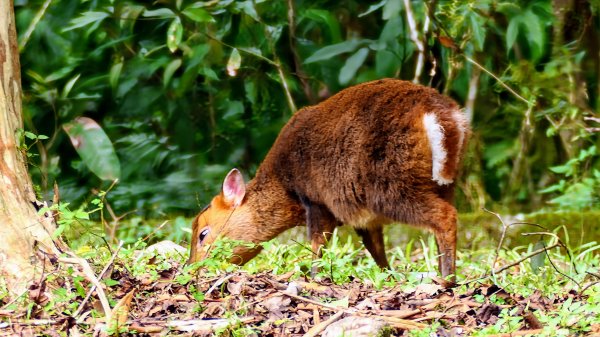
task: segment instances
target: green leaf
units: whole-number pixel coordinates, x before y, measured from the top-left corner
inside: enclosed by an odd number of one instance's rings
[[[402,64],[397,55],[387,50],[378,50],[375,55],[375,70],[378,77],[393,77],[396,72],[401,68]]]
[[[33,140],[37,139],[37,137],[34,133],[27,131],[25,131],[24,134],[25,137]]]
[[[176,17],[172,22],[169,27],[167,33],[167,46],[172,53],[176,51],[178,47],[181,42],[183,34],[183,27],[180,18]]]
[[[159,8],[161,9],[151,10],[145,10],[142,15],[143,17],[162,18],[171,18],[175,17],[175,13],[171,10],[167,8]]]
[[[121,60],[121,62],[114,64],[111,68],[109,74],[109,82],[112,89],[114,90],[117,88],[118,82],[123,66],[123,62]]]
[[[64,225],[59,225],[56,229],[52,234],[52,238],[56,239],[56,238],[60,237],[62,233],[63,233],[66,228],[66,225],[62,224]]]
[[[78,209],[80,210],[75,211],[75,218],[85,220],[89,220],[89,213],[84,211],[85,210]]]
[[[542,24],[540,21],[538,16],[534,14],[530,9],[523,14],[523,18],[522,22],[527,30],[526,36],[531,48],[532,58],[535,60],[539,59],[542,55],[545,42],[545,34],[542,28]]]
[[[228,102],[227,107],[227,109],[223,115],[223,120],[228,121],[232,121],[238,118],[244,111],[244,107],[243,102],[235,100],[237,101],[232,101]]]
[[[230,56],[226,67],[228,75],[233,77],[237,75],[237,70],[240,68],[241,64],[241,56],[237,48],[234,48],[232,51]]]
[[[383,18],[384,20],[388,20],[394,17],[396,17],[400,15],[400,11],[402,7],[402,0],[388,0],[384,6],[383,9]]]
[[[248,0],[246,1],[239,1],[235,2],[235,7],[239,10],[240,10],[247,15],[253,18],[255,21],[260,22],[260,19],[257,13],[252,0]]]
[[[480,51],[483,50],[486,32],[484,28],[484,24],[478,21],[477,18],[478,18],[477,14],[473,14],[469,15],[470,19],[470,25],[473,36],[475,46],[476,50]]]
[[[572,171],[572,166],[568,165],[562,165],[560,166],[556,166],[548,168],[553,172],[559,174],[565,174]]]
[[[205,22],[215,22],[215,20],[210,13],[206,10],[202,8],[195,7],[189,6],[182,11],[182,15],[183,14],[192,20],[196,22],[202,23]]]
[[[166,88],[176,70],[180,67],[182,63],[182,59],[176,59],[172,61],[166,66],[163,76],[163,87],[165,87]]]
[[[519,31],[520,22],[520,18],[513,18],[509,23],[506,34],[506,46],[507,52],[509,52],[514,44],[517,38]]]
[[[62,98],[67,98],[74,85],[79,78],[81,74],[79,74],[75,76],[68,81],[63,89]]]
[[[307,64],[324,60],[328,60],[335,56],[345,53],[352,52],[356,50],[360,46],[370,42],[370,40],[362,39],[357,40],[350,40],[346,41],[336,44],[327,46],[322,48],[318,50],[309,57],[303,62]]]
[[[207,66],[206,66],[199,69],[199,74],[203,75],[212,80],[218,81],[220,79],[217,74],[214,70]]]
[[[368,6],[370,7],[364,12],[359,14],[358,17],[362,17],[367,15],[377,10],[385,5],[389,1],[387,0],[383,0],[379,2],[379,3]]]
[[[382,30],[378,40],[379,42],[386,43],[397,41],[398,36],[402,36],[404,27],[403,28],[402,20],[400,17],[396,17],[389,20],[385,25]]]
[[[545,194],[555,192],[559,192],[564,191],[566,183],[566,181],[564,180],[560,180],[560,182],[556,184],[550,186],[546,188],[539,191],[540,193]]]
[[[102,128],[92,119],[85,117],[79,117],[73,121],[64,125],[63,128],[69,137],[75,149],[85,164],[95,175],[104,180],[114,180],[120,178],[120,163],[113,146],[110,140]]]
[[[510,1],[508,2],[500,2],[497,6],[497,11],[507,16],[508,18],[513,17],[520,14],[522,10],[520,6],[514,2]]]
[[[106,12],[94,11],[84,12],[80,17],[71,20],[70,25],[62,31],[68,31],[82,27],[90,24],[99,22],[107,18],[110,14]]]
[[[319,9],[308,9],[301,14],[303,17],[314,21],[324,23],[327,27],[331,36],[331,42],[336,43],[342,41],[341,32],[339,21],[330,11]]]
[[[364,47],[359,49],[356,53],[349,57],[344,65],[341,69],[338,79],[340,84],[345,85],[349,83],[355,75],[358,69],[361,67],[369,53],[369,48]]]

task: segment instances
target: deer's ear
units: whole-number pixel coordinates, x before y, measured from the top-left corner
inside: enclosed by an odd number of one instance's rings
[[[241,205],[245,195],[246,189],[244,179],[240,171],[234,168],[229,172],[224,180],[222,188],[222,195],[224,199],[228,206],[234,208]]]

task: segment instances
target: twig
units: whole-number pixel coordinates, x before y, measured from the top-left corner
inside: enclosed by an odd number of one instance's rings
[[[589,272],[586,272],[586,273],[599,279],[600,279],[600,274],[595,273],[591,272],[587,271]]]
[[[492,269],[492,276],[493,274],[493,269],[495,266],[503,243],[506,235],[506,232],[510,226],[511,225],[506,225],[506,224],[498,213],[493,212],[485,208],[482,209],[482,210],[495,216],[498,218],[502,225],[502,228],[501,237],[498,243],[498,247],[497,247],[491,267]]]
[[[150,324],[160,324],[174,330],[190,332],[210,332],[217,329],[224,328],[233,324],[239,323],[248,324],[256,320],[256,317],[244,317],[239,319],[207,319],[185,320],[173,320],[169,321],[163,320],[149,320],[133,321],[135,322],[128,321],[127,324],[140,323],[145,325]]]
[[[494,275],[510,268],[517,265],[526,260],[534,256],[559,246],[561,244],[557,243],[550,246],[541,248],[530,253],[510,264],[504,266],[498,269],[492,271],[492,275]]]
[[[501,85],[511,93],[524,102],[529,106],[533,106],[533,102],[531,102],[526,99],[520,95],[510,87],[507,84],[494,74],[481,65],[476,61],[470,57],[463,53],[463,57],[468,61],[492,77]]]
[[[205,296],[209,295],[212,291],[229,279],[235,275],[236,274],[230,274],[221,278],[216,282],[205,292]]]
[[[102,280],[105,274],[108,270],[110,266],[112,266],[117,255],[124,243],[125,242],[121,241],[120,242],[117,248],[112,255],[110,260],[109,261],[105,266],[101,272],[98,277],[99,280]],[[97,287],[94,283],[86,295],[86,296],[80,304],[78,308],[74,314],[73,313],[72,317],[77,318],[81,313],[82,312],[85,305],[89,299],[96,288]],[[79,324],[79,319],[78,322]]]
[[[584,120],[588,121],[592,121],[598,123],[600,123],[600,118],[594,117],[584,117]]]
[[[64,323],[65,322],[53,319],[38,319],[24,320],[20,320],[16,319],[18,320],[10,320],[10,324],[17,325],[31,325],[35,326],[46,325],[55,325]]]
[[[339,311],[333,315],[325,321],[318,324],[309,329],[307,333],[302,336],[304,337],[314,337],[321,333],[324,330],[330,325],[339,319],[344,313],[343,311]]]
[[[7,303],[3,306],[0,309],[1,310],[3,310],[10,306],[10,305],[14,303],[22,297],[29,292],[29,289],[24,290],[22,293],[17,296],[14,297],[11,301]]]
[[[417,27],[413,12],[410,4],[410,0],[404,0],[404,2],[407,20],[410,30],[410,38],[416,46],[419,53],[417,59],[417,63],[415,67],[415,76],[412,83],[419,83],[419,78],[422,72],[424,63],[424,53],[425,51],[423,42],[419,38]],[[429,18],[427,15],[424,29],[428,29],[427,28],[429,22]]]
[[[561,246],[566,251],[573,268],[576,274],[578,274],[577,270],[570,252],[568,248],[560,239],[556,234],[548,232],[535,232],[533,233],[522,233],[523,236],[536,235],[546,235],[554,237],[557,241],[557,245]],[[554,263],[549,255],[548,251],[546,251],[546,256],[549,262],[556,272],[567,278],[576,284],[580,289],[581,287],[580,283],[573,278],[560,271],[558,267]],[[544,246],[545,248],[545,242],[541,241]]]
[[[414,321],[408,320],[393,316],[387,315],[371,315],[373,314],[358,312],[358,316],[373,318],[377,318],[385,321],[393,325],[398,328],[405,329],[403,330],[420,329],[424,328],[428,325]]]
[[[250,49],[242,48],[236,48],[241,52],[243,52],[249,54],[270,64],[274,66],[276,66],[276,62],[260,54],[256,53]],[[207,33],[203,33],[205,36],[214,41],[227,47],[232,49],[235,48],[234,46],[222,41],[215,37]]]
[[[302,301],[316,305],[317,305],[324,308],[335,311],[341,311],[354,313],[356,310],[345,308],[338,307],[324,303],[314,300],[295,295],[284,291],[277,291],[280,293],[286,296]]]
[[[165,220],[163,223],[156,228],[150,233],[143,238],[142,239],[141,241],[145,241],[151,237],[158,231],[167,224],[169,220]]]
[[[509,333],[502,333],[498,334],[488,335],[488,337],[507,337],[520,336],[531,335],[535,335],[539,334],[543,332],[543,329],[535,329],[531,330],[521,330]]]
[[[586,290],[595,285],[600,283],[600,281],[594,281],[596,282],[592,282],[584,287],[580,292],[580,294],[583,294]]]
[[[407,309],[403,310],[378,310],[374,311],[378,316],[395,317],[393,318],[404,319],[413,316],[417,314],[422,313],[422,310],[418,309]]]
[[[295,104],[286,80],[279,58],[276,58],[276,66],[281,83],[285,93],[289,108],[290,108],[292,114],[296,112],[297,108]],[[274,49],[273,52],[275,52]]]
[[[42,5],[42,6],[33,19],[25,32],[21,41],[19,44],[19,50],[20,52],[24,49],[28,42],[31,36],[38,24],[40,20],[41,20],[50,4],[51,4],[52,0],[46,0]]]
[[[108,315],[111,311],[110,305],[101,285],[90,266],[86,260],[78,257],[71,253],[74,257],[68,258],[59,258],[58,261],[63,263],[72,264],[77,264],[82,267],[82,271],[89,281],[96,286],[96,292],[99,299],[103,308],[105,315]]]

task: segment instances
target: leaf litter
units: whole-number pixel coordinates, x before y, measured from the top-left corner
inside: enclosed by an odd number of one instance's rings
[[[498,323],[505,308],[512,316],[521,318],[510,334],[497,334],[493,336],[521,336],[539,334],[545,326],[536,318],[535,313],[559,310],[560,306],[569,301],[585,302],[587,297],[574,291],[560,295],[544,296],[539,290],[527,297],[510,293],[495,284],[474,282],[467,286],[451,288],[432,282],[412,286],[401,285],[378,289],[371,284],[355,279],[345,284],[335,284],[327,279],[316,280],[294,277],[293,271],[279,276],[266,271],[254,275],[240,270],[216,277],[198,277],[185,283],[175,281],[181,267],[176,261],[154,279],[147,274],[135,276],[117,261],[110,271],[110,279],[118,281],[110,286],[103,283],[104,292],[112,299],[112,311],[104,314],[103,307],[95,294],[85,303],[81,295],[74,295],[71,302],[51,302],[46,280],[32,285],[28,294],[29,306],[13,309],[0,299],[0,336],[34,336],[89,335],[98,336],[128,333],[146,336],[178,335],[209,336],[217,335],[230,336],[407,336],[413,331],[436,327],[428,336],[469,336],[472,332]],[[62,286],[69,292],[76,292],[70,279],[61,278]],[[593,324],[588,336],[598,336],[600,327]],[[89,290],[92,286],[91,282],[79,281]],[[50,302],[54,310],[46,310]],[[242,328],[243,334],[234,334]],[[75,310],[82,303],[82,308]]]

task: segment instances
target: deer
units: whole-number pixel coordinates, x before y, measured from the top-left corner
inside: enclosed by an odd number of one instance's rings
[[[242,265],[257,255],[263,249],[259,243],[271,240],[292,227],[306,225],[312,251],[317,257],[337,226],[345,224],[353,228],[378,266],[382,268],[390,268],[385,251],[383,229],[386,224],[400,223],[423,227],[434,233],[438,250],[438,268],[443,278],[455,275],[457,231],[457,211],[453,203],[455,187],[470,132],[469,124],[464,114],[455,101],[431,88],[396,79],[383,79],[356,85],[345,89],[316,105],[302,108],[295,113],[283,128],[257,170],[254,178],[246,183],[240,171],[234,168],[225,176],[220,193],[193,220],[189,263],[206,259],[216,240],[223,238],[254,243],[234,247],[231,262]]]

